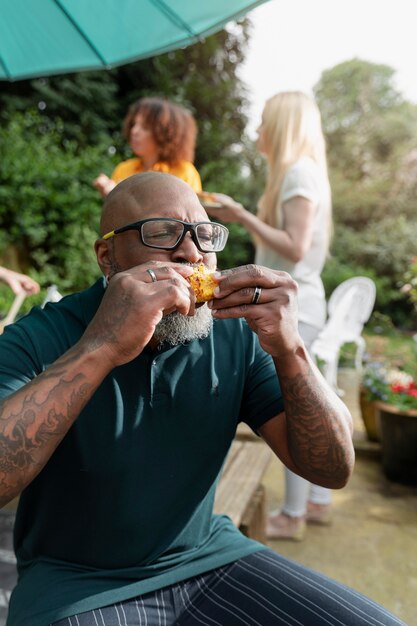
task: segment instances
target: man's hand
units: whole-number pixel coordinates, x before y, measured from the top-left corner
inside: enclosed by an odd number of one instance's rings
[[[150,341],[156,326],[163,316],[176,311],[184,315],[193,315],[195,310],[195,298],[194,293],[186,279],[194,271],[191,266],[176,263],[150,262],[113,275],[109,281],[104,297],[96,314],[85,332],[81,341],[91,350],[102,349],[112,368],[127,363],[137,356]]]
[[[313,483],[331,488],[339,488],[345,485],[353,469],[354,454],[351,436],[352,428],[352,419],[346,407],[327,383],[311,359],[298,332],[297,285],[287,273],[252,265],[222,272],[219,287],[215,291],[216,298],[211,303],[214,318],[244,317],[252,329],[257,333],[262,347],[273,357],[285,404],[285,412],[265,423],[259,430],[260,434],[281,460],[296,473]]]
[[[257,333],[261,345],[265,351],[275,357],[284,356],[295,352],[302,343],[298,330],[297,284],[286,272],[282,272],[255,265],[248,265],[221,272],[220,283],[215,292],[215,299],[209,304],[213,311],[213,317],[220,319],[244,317],[253,331]],[[253,303],[256,287],[259,294],[256,304]]]

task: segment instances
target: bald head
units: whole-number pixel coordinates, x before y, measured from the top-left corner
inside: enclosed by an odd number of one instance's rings
[[[165,210],[171,207],[175,208],[183,206],[198,206],[199,202],[195,193],[188,184],[173,175],[156,172],[147,172],[131,176],[119,183],[107,197],[103,205],[100,224],[100,234],[102,235],[114,229],[146,217],[147,213]]]

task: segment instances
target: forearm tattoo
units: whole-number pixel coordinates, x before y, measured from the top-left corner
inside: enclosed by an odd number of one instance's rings
[[[298,468],[309,468],[319,477],[326,477],[330,474],[334,475],[338,467],[344,470],[351,460],[352,451],[346,444],[347,425],[340,413],[340,409],[334,404],[326,391],[318,383],[313,372],[310,368],[307,375],[300,374],[293,378],[281,378],[282,385],[285,401],[285,410],[289,448],[293,459]]]
[[[88,381],[85,374],[74,368],[74,374],[67,373],[71,370],[70,364],[75,358],[69,353],[19,391],[4,400],[0,406],[0,506],[3,506],[20,492],[40,471],[92,395],[93,387]]]

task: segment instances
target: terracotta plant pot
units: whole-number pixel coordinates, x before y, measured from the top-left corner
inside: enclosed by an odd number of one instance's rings
[[[385,475],[391,480],[406,484],[417,484],[417,410],[413,409],[404,412],[393,405],[378,402],[377,407],[379,412],[379,416],[381,433],[381,444],[382,464]]]
[[[365,388],[361,387],[359,391],[359,402],[363,421],[365,426],[367,437],[370,441],[374,441],[376,442],[380,441],[380,431],[378,417],[378,409],[375,401],[368,400]]]

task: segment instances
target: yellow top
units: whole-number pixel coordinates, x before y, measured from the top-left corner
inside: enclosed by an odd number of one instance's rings
[[[195,192],[200,192],[202,188],[200,176],[198,172],[192,163],[187,161],[183,161],[170,165],[169,163],[160,161],[154,164],[150,171],[168,173],[174,175],[188,183]],[[114,170],[111,177],[112,180],[118,183],[134,174],[142,173],[144,170],[141,158],[132,158],[120,163]]]

